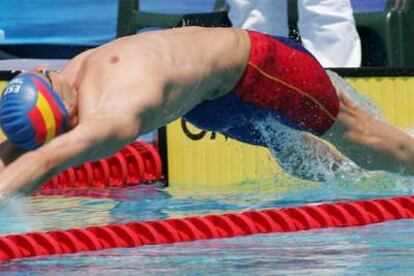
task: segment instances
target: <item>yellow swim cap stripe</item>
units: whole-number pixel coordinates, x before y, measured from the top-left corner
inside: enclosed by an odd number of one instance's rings
[[[0,128],[0,141],[8,140],[7,139],[7,137],[6,136]]]
[[[45,142],[49,141],[56,136],[55,129],[56,131],[56,123],[54,115],[52,110],[49,104],[46,99],[42,94],[39,90],[36,106],[42,115],[47,132]]]

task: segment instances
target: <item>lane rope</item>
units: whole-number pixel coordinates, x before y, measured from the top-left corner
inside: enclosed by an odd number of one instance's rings
[[[135,247],[139,246],[222,238],[226,238],[257,234],[300,231],[319,228],[359,226],[393,220],[414,219],[414,197],[397,197],[394,198],[323,204],[316,206],[304,206],[300,207],[233,213],[176,219],[171,219],[88,227],[84,229],[74,229],[11,235],[0,237],[0,260],[4,261],[36,256],[75,253],[85,251],[94,251],[115,248]]]
[[[108,158],[93,162],[89,162],[77,167],[71,168],[59,174],[43,185],[35,195],[49,195],[51,190],[63,190],[71,188],[101,188],[122,186],[129,185],[136,185],[142,183],[151,183],[163,179],[162,172],[162,164],[160,156],[155,147],[148,143],[144,142],[135,142],[125,147],[118,153]]]

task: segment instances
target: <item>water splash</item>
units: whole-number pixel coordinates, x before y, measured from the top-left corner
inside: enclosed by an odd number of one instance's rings
[[[379,107],[374,104],[369,98],[355,90],[353,87],[346,83],[346,81],[336,73],[329,70],[325,70],[334,86],[345,94],[349,98],[361,108],[373,116],[377,119],[384,120],[382,112]]]
[[[376,195],[382,191],[401,193],[411,193],[413,189],[414,178],[404,177],[398,174],[382,172],[374,172],[366,171],[360,168],[354,163],[339,153],[335,148],[318,138],[305,132],[296,130],[288,127],[279,122],[276,118],[270,116],[256,124],[257,129],[265,139],[267,145],[276,159],[284,170],[292,175],[303,179],[320,182],[321,184],[317,190],[324,189],[324,194],[331,192],[333,197],[341,193],[347,192],[349,195],[353,193],[368,193],[375,191]],[[384,120],[380,109],[370,100],[359,93],[335,73],[331,71],[327,72],[334,85],[359,106],[379,120]],[[280,141],[275,144],[274,141]]]
[[[277,119],[268,117],[256,125],[258,130],[265,137],[265,141],[274,156],[285,171],[300,178],[315,181],[329,181],[336,177],[338,174],[353,173],[357,171],[362,171],[359,167],[349,160],[342,156],[331,146],[314,136],[307,133],[290,128],[282,124]],[[273,141],[284,141],[276,146],[275,147]]]
[[[14,195],[12,196],[2,197],[0,201],[0,235],[6,233],[10,233],[25,232],[31,229],[34,224],[33,217],[29,215],[28,204],[28,199],[22,196]]]

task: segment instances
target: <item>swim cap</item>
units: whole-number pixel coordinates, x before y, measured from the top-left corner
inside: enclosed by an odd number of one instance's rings
[[[3,91],[0,100],[0,126],[9,140],[20,148],[28,150],[34,149],[49,141],[58,135],[66,131],[66,122],[68,114],[62,101],[54,90],[50,82],[42,75],[38,73],[30,72],[20,74],[10,81]]]

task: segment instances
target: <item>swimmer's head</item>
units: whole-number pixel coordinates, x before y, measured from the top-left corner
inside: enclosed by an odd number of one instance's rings
[[[17,146],[23,149],[29,150],[34,149],[46,143],[58,135],[64,133],[71,127],[73,114],[76,110],[73,97],[68,96],[70,88],[62,79],[59,73],[42,74],[39,72],[28,72],[20,74],[10,81],[3,91],[0,100],[0,127],[9,140]]]

